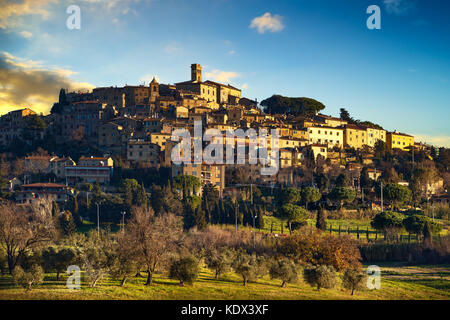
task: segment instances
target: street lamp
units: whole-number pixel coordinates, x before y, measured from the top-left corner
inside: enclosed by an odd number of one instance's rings
[[[255,220],[257,217],[257,216],[255,213],[253,216],[253,239],[254,249],[255,247]]]
[[[96,202],[97,210],[97,231],[98,237],[100,232],[99,221],[99,204],[100,203]]]

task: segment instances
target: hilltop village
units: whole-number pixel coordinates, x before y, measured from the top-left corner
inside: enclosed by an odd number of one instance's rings
[[[53,201],[64,205],[77,189],[86,184],[98,185],[104,192],[117,193],[124,178],[136,179],[148,192],[151,185],[163,185],[177,176],[194,176],[201,186],[213,186],[221,197],[230,193],[235,186],[253,184],[262,187],[278,188],[285,186],[311,186],[325,191],[342,172],[349,179],[349,184],[359,195],[364,192],[361,180],[362,174],[373,181],[384,179],[386,183],[392,182],[407,185],[414,179],[411,169],[407,172],[389,161],[396,154],[411,162],[432,161],[439,156],[439,149],[415,141],[412,135],[395,131],[391,132],[372,122],[355,120],[343,108],[339,118],[320,113],[326,107],[312,98],[288,98],[275,95],[261,102],[244,97],[241,90],[231,85],[202,79],[202,67],[198,64],[191,64],[191,80],[173,84],[161,84],[154,78],[149,85],[95,88],[90,92],[68,92],[61,88],[58,102],[54,104],[49,115],[38,115],[30,107],[10,112],[0,118],[1,173],[4,196],[20,203],[28,203],[40,197],[51,197]],[[174,165],[171,160],[171,151],[178,142],[171,140],[173,130],[184,128],[192,132],[195,121],[201,121],[204,130],[213,128],[223,132],[239,129],[247,130],[278,129],[279,139],[279,169],[276,175],[261,175],[260,164],[237,163],[233,164],[188,164]],[[444,181],[447,177],[436,173],[421,187],[425,196],[446,197]],[[365,191],[369,194],[375,189],[369,188]],[[225,143],[236,144],[234,139]],[[248,147],[248,137],[244,142]]]

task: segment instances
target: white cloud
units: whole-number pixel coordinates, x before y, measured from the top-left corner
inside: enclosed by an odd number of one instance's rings
[[[437,135],[417,134],[413,134],[415,142],[420,142],[434,145],[438,147],[445,147],[450,148],[450,136],[448,135]]]
[[[205,74],[206,78],[211,79],[211,80],[224,83],[231,83],[233,78],[240,77],[240,74],[232,71],[223,71],[215,69],[210,72],[206,72]]]
[[[250,86],[246,83],[245,83],[244,84],[243,83],[241,87],[242,89],[246,89]]]
[[[24,0],[19,2],[15,1],[5,0],[0,0],[0,28],[3,29],[11,28],[20,24],[20,22],[17,18],[21,16],[30,15],[32,14],[41,15],[43,19],[47,19],[50,14],[48,10],[48,5],[59,2],[56,0]]]
[[[26,38],[30,38],[34,35],[30,32],[25,30],[21,31],[19,33],[22,37]]]
[[[267,12],[261,16],[253,19],[249,27],[257,29],[258,33],[262,34],[268,31],[271,32],[279,32],[283,30],[285,26],[284,25],[282,21],[283,19],[284,18],[278,15],[272,15],[271,13]]]
[[[160,82],[160,80],[158,76],[156,75],[150,74],[146,74],[141,77],[140,77],[139,81],[141,82],[145,82],[146,85],[149,85],[151,81],[152,81],[154,77],[159,84]]]
[[[406,15],[410,13],[414,10],[416,6],[416,2],[412,0],[384,0],[383,2],[385,6],[386,10],[389,14],[400,15]]]
[[[234,55],[236,53],[235,50],[231,50],[227,53],[230,55]]]
[[[31,15],[40,15],[44,20],[49,18],[53,14],[58,14],[58,10],[62,7],[74,4],[73,0],[23,0],[19,1],[15,0],[0,0],[0,29],[9,29],[16,28],[22,25],[24,21],[23,17]],[[96,13],[101,12],[103,16],[107,15],[116,19],[113,23],[117,23],[117,16],[123,16],[132,13],[137,15],[137,11],[133,7],[136,3],[145,2],[150,3],[155,0],[80,0],[75,2],[81,2],[79,4],[83,10]]]
[[[92,89],[94,86],[88,83],[75,81],[71,78],[76,72],[66,69],[55,67],[44,66],[42,62],[29,60],[17,57],[5,52],[0,52],[0,88],[2,88],[0,95],[0,113],[5,113],[20,108],[29,107],[35,111],[45,113],[49,111],[53,103],[57,101],[60,88],[66,88],[70,90],[83,90]]]
[[[183,48],[180,43],[176,42],[171,42],[165,46],[163,50],[166,54],[173,55],[180,55],[184,52]]]

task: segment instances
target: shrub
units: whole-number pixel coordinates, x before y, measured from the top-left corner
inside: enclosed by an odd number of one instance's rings
[[[15,284],[23,287],[27,289],[27,290],[31,290],[32,286],[42,283],[44,275],[43,269],[38,265],[33,265],[29,271],[25,271],[19,266],[15,267],[12,273],[13,280]]]
[[[8,273],[8,267],[6,254],[5,256],[0,250],[0,274],[3,275]]]
[[[337,237],[333,235],[327,234],[321,238],[319,250],[320,255],[318,261],[319,264],[329,265],[334,267],[337,271],[343,270],[350,267],[355,268],[361,268],[361,258],[360,253],[358,249],[358,241],[353,239],[352,237],[348,235]]]
[[[364,244],[360,246],[361,255],[365,263],[380,262],[405,262],[417,264],[446,264],[450,263],[450,237],[442,237],[440,241],[436,241],[432,243],[427,242],[423,243],[393,243],[389,244],[385,243],[376,243]]]
[[[182,286],[186,283],[192,285],[197,278],[199,271],[198,261],[192,256],[187,256],[189,257],[184,257],[179,259],[173,262],[170,267],[169,277],[172,279],[176,279],[180,281],[180,285]]]
[[[307,283],[312,286],[316,286],[318,291],[322,288],[333,288],[336,284],[336,270],[331,266],[322,265],[318,266],[311,266],[304,268],[303,272],[304,278]]]
[[[345,272],[342,279],[343,288],[351,290],[351,295],[354,295],[354,291],[359,290],[361,290],[365,288],[365,284],[367,277],[367,275],[363,272],[359,270],[351,268],[345,270]]]
[[[292,236],[280,240],[276,248],[277,252],[287,257],[298,259],[301,263],[308,264],[319,265],[323,264],[332,266],[339,271],[349,267],[359,268],[361,258],[357,244],[358,242],[347,235],[339,237],[327,234],[323,236],[314,228],[308,227],[304,227],[300,232]]]
[[[293,283],[297,282],[298,278],[297,270],[295,265],[292,261],[286,260],[280,260],[272,263],[270,267],[269,272],[271,279],[280,279],[282,282],[281,287],[286,287],[286,283]]]

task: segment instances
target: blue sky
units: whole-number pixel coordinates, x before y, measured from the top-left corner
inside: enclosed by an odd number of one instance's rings
[[[243,87],[243,95],[261,100],[275,94],[312,97],[324,103],[327,107],[324,113],[338,116],[339,108],[344,107],[356,118],[379,123],[388,130],[397,130],[415,135],[420,140],[450,147],[450,2],[433,0],[306,0],[284,1],[238,0],[76,0],[33,0],[11,1],[0,0],[0,114],[24,105],[46,113],[58,94],[59,86],[75,89],[101,86],[148,83],[154,75],[163,83],[173,83],[190,79],[190,63],[200,63],[203,67],[203,77]],[[81,30],[69,30],[66,26],[66,9],[72,3],[81,8]],[[368,5],[378,5],[381,9],[381,30],[369,30],[366,26]]]

